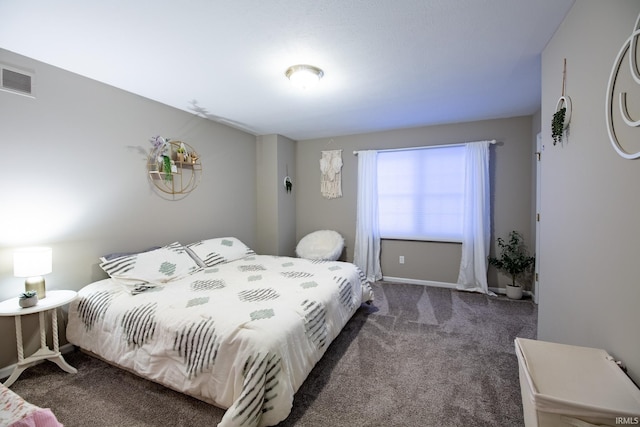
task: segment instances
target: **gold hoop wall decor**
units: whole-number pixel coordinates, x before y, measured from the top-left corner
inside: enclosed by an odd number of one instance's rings
[[[190,145],[180,141],[174,141],[155,136],[151,141],[155,145],[148,156],[147,167],[149,180],[161,192],[173,195],[187,195],[197,187],[201,179],[202,167],[198,154]]]
[[[608,84],[606,104],[606,115],[607,129],[611,143],[616,152],[622,157],[626,159],[635,159],[640,157],[640,151],[634,153],[626,150],[619,141],[619,137],[616,133],[613,119],[614,109],[614,90],[624,56],[628,51],[629,57],[629,66],[631,74],[636,85],[640,85],[640,70],[638,66],[638,39],[640,36],[640,14],[636,21],[634,29],[621,48],[617,56],[612,68]],[[621,119],[620,124],[625,124],[629,127],[635,128],[640,127],[640,120],[633,120],[629,114],[627,103],[627,92],[620,91],[619,96],[618,103]],[[638,137],[633,138],[637,142]]]

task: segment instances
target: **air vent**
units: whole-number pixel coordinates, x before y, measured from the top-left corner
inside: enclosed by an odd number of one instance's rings
[[[32,85],[33,73],[31,73],[0,65],[0,88],[4,90],[21,94],[33,96]]]

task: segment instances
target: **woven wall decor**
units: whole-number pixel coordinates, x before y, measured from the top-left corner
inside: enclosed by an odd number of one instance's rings
[[[342,149],[337,150],[322,151],[322,156],[320,160],[321,180],[321,192],[324,197],[330,199],[342,197],[341,180],[341,170],[343,165],[342,156]]]

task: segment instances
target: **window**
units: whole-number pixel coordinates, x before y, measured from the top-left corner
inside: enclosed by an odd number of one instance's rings
[[[382,151],[378,153],[378,182],[379,228],[381,238],[413,240],[449,241],[462,242],[465,171],[465,148],[462,144],[456,146],[393,151]]]

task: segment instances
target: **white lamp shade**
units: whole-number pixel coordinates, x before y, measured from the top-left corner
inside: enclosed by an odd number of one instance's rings
[[[32,247],[15,250],[13,254],[14,258],[14,276],[19,277],[28,277],[41,276],[52,272],[52,249],[49,247]]]

